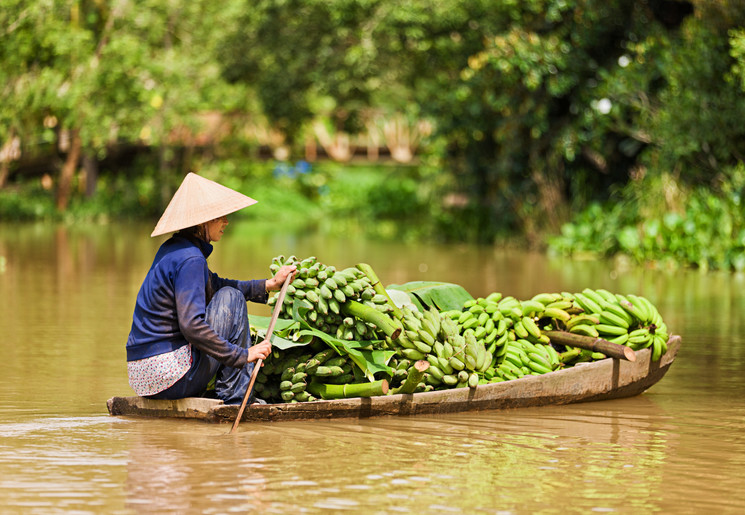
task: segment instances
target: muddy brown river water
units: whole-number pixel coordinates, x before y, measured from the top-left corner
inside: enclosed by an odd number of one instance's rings
[[[672,332],[682,335],[683,346],[668,375],[640,397],[606,402],[436,416],[254,424],[242,424],[237,435],[228,435],[229,426],[187,421],[118,418],[107,415],[105,403],[110,396],[131,394],[126,377],[125,346],[136,291],[162,238],[149,239],[149,226],[118,225],[78,227],[0,224],[0,361],[2,368],[0,395],[0,513],[315,513],[336,512],[359,513],[744,513],[745,501],[745,278],[741,275],[648,269],[600,260],[576,261],[487,247],[384,243],[352,238],[258,234],[247,223],[231,225],[210,259],[211,268],[225,277],[264,278],[273,255],[317,256],[327,263],[348,266],[363,261],[371,264],[385,284],[434,279],[461,284],[475,297],[498,291],[524,299],[545,291],[577,291],[589,287],[644,294],[657,305]],[[249,313],[269,315],[267,306],[249,305]]]

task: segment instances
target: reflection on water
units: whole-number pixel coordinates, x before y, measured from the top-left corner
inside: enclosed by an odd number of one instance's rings
[[[210,259],[212,268],[225,277],[264,278],[271,258],[277,254],[316,255],[326,262],[346,266],[365,260],[387,284],[429,279],[459,283],[477,297],[497,290],[523,299],[542,291],[576,291],[588,286],[646,295],[656,303],[672,330],[683,336],[683,346],[670,372],[646,394],[632,399],[566,406],[421,417],[242,425],[238,435],[228,435],[229,426],[180,421],[111,418],[105,412],[105,399],[128,392],[124,350],[135,294],[161,239],[148,239],[149,226],[66,228],[41,226],[0,226],[0,256],[6,263],[0,274],[3,380],[0,392],[0,502],[6,511],[32,513],[79,511],[117,513],[323,512],[328,510],[371,513],[520,513],[573,511],[742,513],[745,503],[741,487],[745,479],[745,346],[743,276],[635,269],[608,262],[579,262],[489,248],[399,244],[286,235],[251,237],[251,226],[232,225]],[[265,306],[249,305],[250,313],[269,314]]]

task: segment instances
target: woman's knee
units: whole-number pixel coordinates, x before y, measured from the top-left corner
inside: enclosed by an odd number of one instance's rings
[[[225,287],[217,291],[207,307],[206,316],[208,324],[222,337],[233,343],[241,346],[245,346],[248,332],[248,321],[247,306],[245,298],[239,290],[231,287]]]
[[[227,286],[218,290],[213,296],[209,304],[225,305],[238,306],[246,302],[242,292],[235,288]]]

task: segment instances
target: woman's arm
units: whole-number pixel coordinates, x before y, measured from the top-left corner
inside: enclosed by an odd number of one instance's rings
[[[213,272],[210,272],[214,292],[225,286],[230,286],[235,288],[242,292],[247,301],[259,303],[266,303],[268,300],[268,293],[272,291],[276,291],[280,289],[286,277],[292,273],[293,280],[297,270],[295,265],[287,265],[280,268],[276,275],[272,279],[251,280],[245,281],[226,279],[220,277]]]
[[[276,291],[280,290],[288,275],[292,274],[292,281],[297,273],[297,269],[296,265],[283,265],[277,272],[274,277],[266,281],[266,291]]]

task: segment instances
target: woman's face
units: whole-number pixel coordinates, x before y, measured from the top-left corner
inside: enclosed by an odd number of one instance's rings
[[[205,226],[206,237],[208,242],[219,241],[223,234],[225,227],[229,224],[227,217],[228,216],[224,216],[205,223],[206,227]]]

